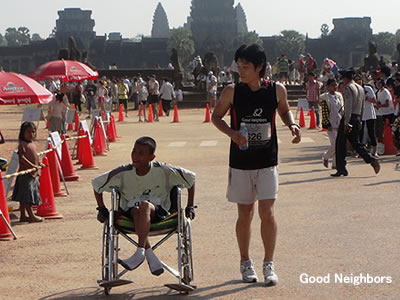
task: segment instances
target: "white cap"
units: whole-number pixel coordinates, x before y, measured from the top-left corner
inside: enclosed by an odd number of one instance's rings
[[[213,75],[213,72],[211,71],[209,71],[208,75]]]

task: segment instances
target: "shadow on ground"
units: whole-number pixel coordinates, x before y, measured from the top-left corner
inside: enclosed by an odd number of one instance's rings
[[[157,286],[150,289],[136,289],[122,293],[118,292],[118,288],[112,289],[109,296],[105,296],[103,289],[98,287],[89,287],[69,290],[39,298],[39,300],[54,300],[58,299],[67,300],[89,299],[87,300],[100,299],[120,300],[137,299],[187,299],[188,296],[192,299],[213,299],[234,294],[251,288],[264,287],[264,283],[246,284],[239,280],[232,280],[220,284],[202,287],[197,289],[188,295],[179,293],[171,290],[163,286]]]

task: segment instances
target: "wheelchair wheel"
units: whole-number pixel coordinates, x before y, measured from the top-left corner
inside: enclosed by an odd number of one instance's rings
[[[185,224],[183,225],[182,244],[182,258],[183,276],[182,280],[185,284],[190,285],[190,283],[193,279],[193,267],[192,252],[192,248],[191,227],[190,220],[185,220]]]
[[[117,279],[117,257],[118,237],[109,226],[109,222],[108,220],[104,222],[103,232],[102,247],[102,282],[108,282]],[[109,295],[111,290],[111,286],[104,286],[104,291],[105,295]]]

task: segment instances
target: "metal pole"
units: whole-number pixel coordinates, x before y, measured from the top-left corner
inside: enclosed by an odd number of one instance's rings
[[[12,235],[13,235],[14,239],[14,240],[18,238],[17,237],[15,233],[12,229],[10,225],[4,216],[2,211],[0,208],[0,213],[1,217],[5,223]]]

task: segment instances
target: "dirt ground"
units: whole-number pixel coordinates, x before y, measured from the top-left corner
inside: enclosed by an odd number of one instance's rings
[[[275,258],[279,284],[274,287],[265,287],[262,283],[245,284],[240,281],[239,257],[234,230],[236,207],[226,201],[227,172],[229,140],[209,123],[203,123],[205,110],[180,110],[180,123],[171,123],[172,117],[162,117],[159,123],[145,124],[137,122],[136,112],[132,112],[125,122],[117,123],[118,141],[110,145],[111,150],[107,156],[94,157],[98,170],[78,170],[80,181],[67,183],[70,196],[55,199],[57,211],[65,217],[61,220],[48,220],[39,224],[18,223],[18,212],[11,213],[13,229],[19,237],[16,241],[0,242],[0,299],[217,299],[400,299],[400,239],[399,172],[395,169],[399,159],[393,156],[380,158],[382,169],[380,174],[375,175],[371,167],[354,158],[349,159],[349,177],[330,178],[331,170],[322,167],[321,156],[329,144],[326,134],[313,130],[303,130],[303,143],[292,146],[290,132],[280,124],[277,129],[280,141],[280,189],[276,209],[279,230]],[[107,298],[96,282],[101,278],[101,241],[102,225],[96,221],[96,207],[90,180],[101,173],[130,161],[130,153],[134,140],[143,135],[153,136],[158,144],[156,158],[194,171],[197,175],[195,201],[198,206],[196,218],[193,222],[193,251],[196,291],[187,296],[178,294],[163,286],[167,283],[176,283],[176,279],[166,272],[160,277],[151,276],[146,263],[123,277],[134,282],[129,285],[113,288]],[[0,156],[9,159],[17,144],[17,139],[23,107],[4,107],[0,107],[0,129],[8,142],[0,146]],[[251,255],[255,263],[259,278],[262,279],[262,266],[263,250],[259,232],[260,221],[256,212],[252,226]],[[160,259],[171,265],[176,266],[176,237],[172,239],[155,251]],[[39,149],[45,149],[47,133],[41,121],[37,143]],[[121,238],[120,257],[129,257],[135,249]],[[372,276],[376,282],[356,284],[359,277]],[[305,279],[317,276],[329,283],[307,283]],[[12,206],[17,207],[17,203],[9,202]],[[341,282],[341,276],[347,277]]]

